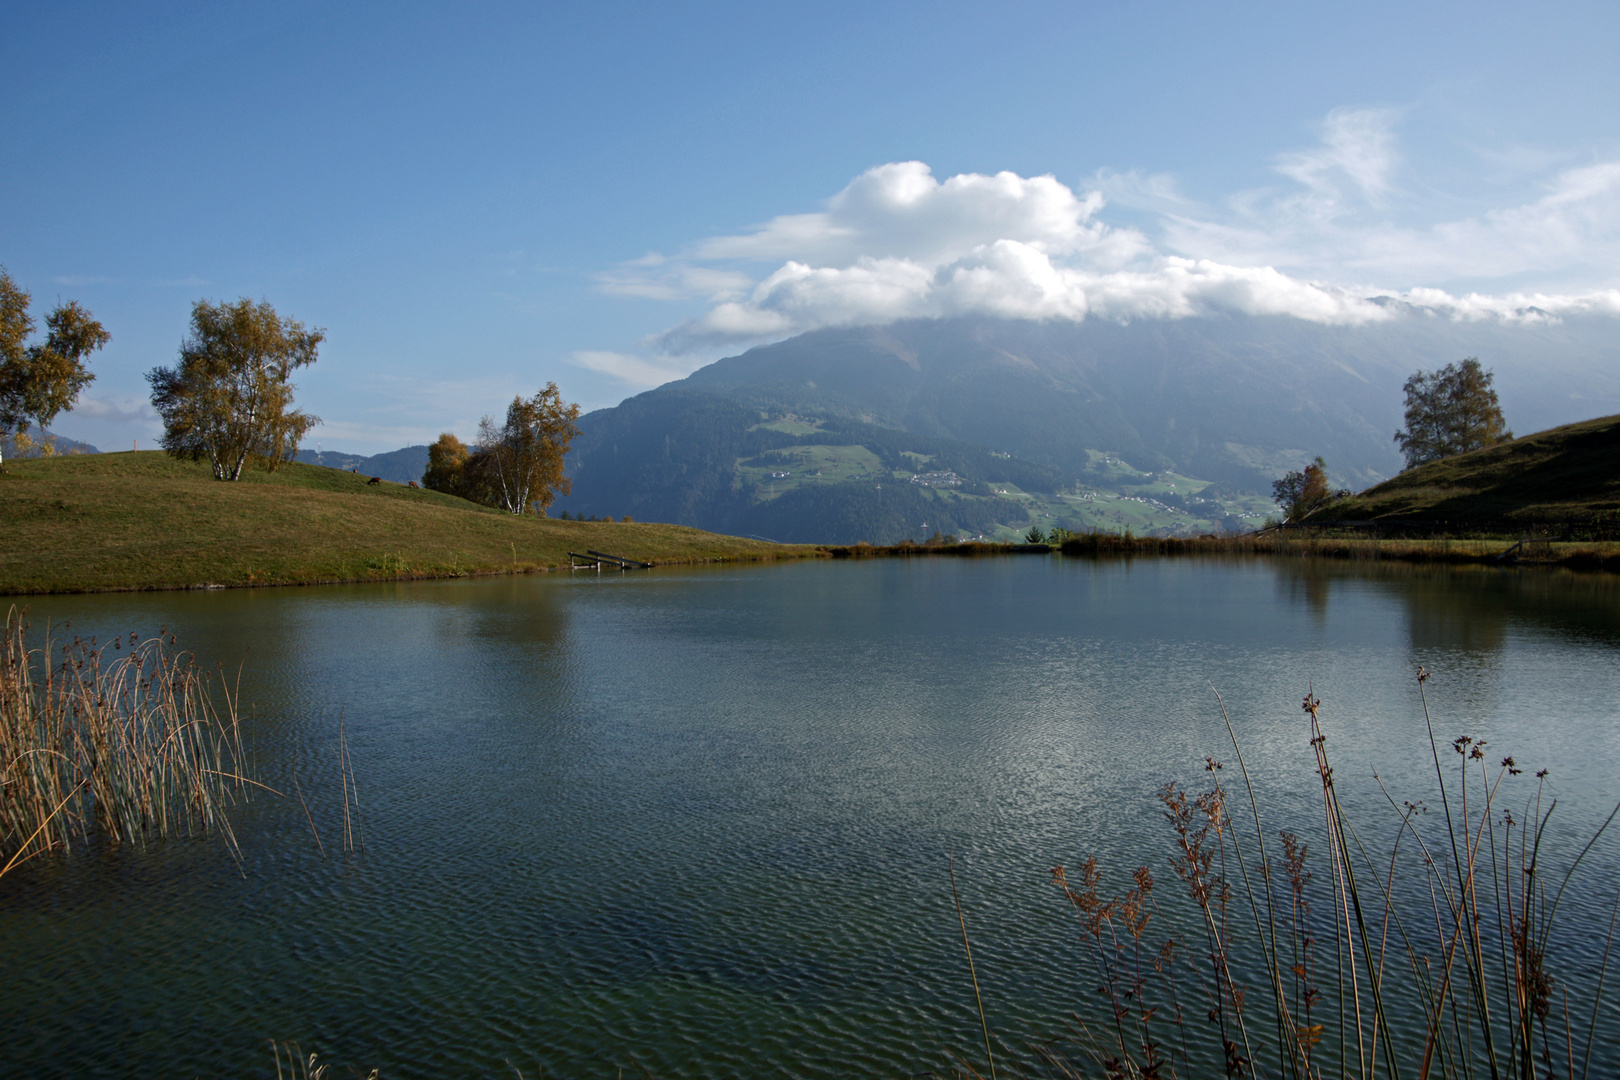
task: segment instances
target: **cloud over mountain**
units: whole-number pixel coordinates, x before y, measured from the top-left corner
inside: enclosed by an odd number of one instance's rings
[[[1173,178],[1098,173],[1097,189],[1080,193],[1051,176],[960,174],[940,181],[922,161],[889,163],[860,174],[816,212],[778,216],[749,232],[707,238],[676,256],[650,255],[599,277],[599,288],[617,294],[701,301],[704,310],[645,343],[672,360],[830,327],[968,315],[1034,319],[1172,319],[1216,312],[1290,316],[1321,324],[1354,325],[1387,320],[1412,307],[1458,320],[1537,321],[1572,313],[1620,313],[1614,266],[1620,265],[1620,161],[1584,165],[1546,179],[1543,195],[1525,204],[1422,226],[1395,223],[1403,198],[1395,110],[1342,109],[1324,118],[1319,145],[1274,160],[1279,186],[1236,194],[1221,206],[1203,206],[1179,194]],[[1110,195],[1156,220],[1155,234],[1102,220]],[[1502,291],[1446,291],[1447,282],[1498,281]],[[1538,275],[1564,287],[1534,287]]]

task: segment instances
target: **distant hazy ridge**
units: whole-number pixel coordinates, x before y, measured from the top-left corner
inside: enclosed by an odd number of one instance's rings
[[[297,453],[296,460],[302,463],[329,467],[347,471],[354,470],[360,473],[399,483],[420,482],[427,465],[428,447],[424,443],[368,457],[329,451],[321,452],[304,448]]]

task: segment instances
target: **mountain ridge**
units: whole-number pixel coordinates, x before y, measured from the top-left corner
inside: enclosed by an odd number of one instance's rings
[[[896,542],[933,521],[971,532],[1018,530],[1030,525],[1198,530],[1250,519],[1263,508],[1252,499],[1211,506],[1202,489],[1265,495],[1272,480],[1322,454],[1336,487],[1364,488],[1397,474],[1401,464],[1391,436],[1401,423],[1402,383],[1414,371],[1478,354],[1495,367],[1510,421],[1524,430],[1620,409],[1613,319],[1514,327],[1447,320],[1405,311],[1384,324],[1332,328],[1283,317],[1218,316],[1130,323],[951,319],[814,331],[717,361],[681,379],[582,417],[569,469],[576,487],[557,510],[658,516],[702,527],[820,542]],[[879,507],[880,493],[940,463],[970,461],[953,491],[935,490],[893,514]],[[767,484],[760,453],[794,448],[816,482],[790,472]],[[974,504],[968,494],[999,483],[1026,486],[1007,473],[1014,463],[1036,478],[1027,492],[996,489],[1001,505]],[[1106,515],[1092,514],[1105,492],[1152,503],[1165,513],[1133,518],[1115,499]],[[864,454],[885,461],[885,476],[854,468]],[[846,449],[836,461],[817,449],[842,438]],[[817,512],[827,517],[829,533],[811,536]],[[788,424],[768,438],[750,432]],[[809,443],[789,439],[796,422]]]

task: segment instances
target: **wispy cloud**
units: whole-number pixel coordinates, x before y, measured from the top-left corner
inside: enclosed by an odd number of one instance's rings
[[[661,300],[705,299],[714,302],[723,302],[745,293],[755,280],[746,273],[669,260],[655,255],[633,261],[613,270],[595,275],[598,290],[611,294]]]
[[[105,396],[88,393],[81,395],[70,411],[75,417],[120,423],[156,423],[159,419],[149,400],[135,395]]]
[[[633,388],[647,389],[686,376],[697,365],[658,364],[634,355],[605,351],[580,351],[572,354],[571,362],[580,367],[607,375]]]
[[[1309,149],[1281,155],[1275,166],[1279,173],[1296,181],[1304,188],[1306,204],[1318,206],[1330,216],[1342,201],[1347,187],[1362,198],[1376,202],[1390,191],[1390,176],[1396,161],[1392,128],[1399,115],[1399,111],[1386,109],[1334,109],[1324,120],[1320,145]]]
[[[1400,193],[1392,176],[1398,164],[1394,127],[1401,114],[1390,110],[1336,110],[1325,122],[1321,146],[1281,157],[1276,169],[1295,183],[1293,187],[1241,193],[1231,199],[1225,213],[1167,208],[1163,218],[1164,246],[1180,255],[1247,265],[1266,264],[1295,273],[1354,281],[1377,280],[1410,287],[1457,280],[1518,279],[1536,275],[1606,286],[1613,283],[1620,256],[1620,162],[1598,162],[1543,175],[1541,196],[1520,205],[1492,209],[1476,216],[1418,226],[1397,224],[1384,212]],[[1491,165],[1522,170],[1553,163],[1549,155],[1501,154]]]

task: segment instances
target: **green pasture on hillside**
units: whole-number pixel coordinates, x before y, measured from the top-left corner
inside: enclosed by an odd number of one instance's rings
[[[0,593],[27,593],[333,582],[520,572],[569,565],[568,551],[600,550],[653,564],[814,556],[814,547],[771,544],[664,524],[568,521],[515,516],[454,497],[386,482],[370,485],[366,476],[293,462],[272,473],[252,470],[236,483],[213,481],[206,463],[183,462],[154,451],[9,460],[0,474]]]

